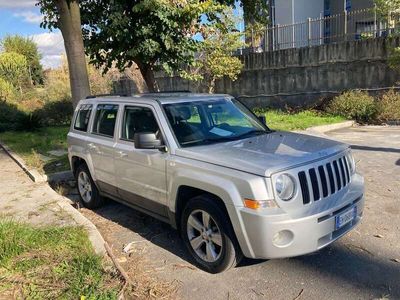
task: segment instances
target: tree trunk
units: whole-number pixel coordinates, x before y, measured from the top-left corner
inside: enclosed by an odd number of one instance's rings
[[[151,92],[158,92],[159,90],[157,85],[155,81],[153,66],[146,64],[137,63],[138,66],[143,78],[146,83],[148,91]]]
[[[212,77],[209,83],[209,87],[208,92],[209,94],[213,94],[215,89],[215,83],[216,79],[213,77]]]
[[[90,94],[90,88],[85,54],[81,28],[81,21],[79,3],[77,0],[68,1],[66,0],[56,0],[56,4],[59,14],[59,27],[62,33],[69,67],[69,74],[73,107],[75,108],[79,100],[83,99]]]

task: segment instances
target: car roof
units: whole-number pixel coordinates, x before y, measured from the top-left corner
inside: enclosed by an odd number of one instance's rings
[[[147,102],[151,103],[158,102],[162,104],[177,103],[197,101],[203,101],[219,99],[227,97],[232,97],[226,94],[211,94],[201,93],[179,92],[162,92],[160,93],[146,93],[138,94],[130,96],[110,95],[104,96],[91,96],[86,99],[81,101],[82,104],[89,103],[97,103],[101,102],[114,103],[134,103],[141,102],[139,103]]]

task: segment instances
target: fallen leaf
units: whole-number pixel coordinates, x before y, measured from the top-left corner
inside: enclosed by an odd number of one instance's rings
[[[174,268],[188,268],[192,270],[196,270],[196,268],[190,265],[182,264],[174,264],[174,266],[173,264]]]
[[[380,234],[375,234],[374,237],[379,238],[383,238],[384,236]]]
[[[400,259],[396,258],[391,258],[393,259],[389,259],[392,261],[398,263],[400,263]]]

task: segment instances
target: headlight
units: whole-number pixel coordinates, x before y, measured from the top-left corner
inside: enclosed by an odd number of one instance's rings
[[[354,158],[350,150],[346,155],[346,159],[347,159],[350,170],[349,170],[352,176],[354,174],[356,170],[356,166]]]
[[[288,201],[292,199],[295,193],[296,185],[295,181],[294,180],[290,175],[286,174],[283,174],[277,177],[275,184],[275,189],[278,196],[281,200]]]

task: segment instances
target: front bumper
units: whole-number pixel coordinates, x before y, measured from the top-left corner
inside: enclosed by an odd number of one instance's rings
[[[245,255],[252,258],[261,258],[268,259],[290,257],[301,255],[314,252],[330,244],[354,228],[361,221],[364,204],[364,196],[362,195],[357,198],[340,207],[302,218],[293,219],[286,215],[269,216],[260,214],[248,209],[244,208],[240,210],[240,215],[244,225],[250,251],[245,251]],[[353,220],[335,231],[335,217],[353,208],[356,207],[357,215]],[[282,233],[277,235],[280,231]]]

